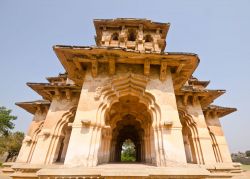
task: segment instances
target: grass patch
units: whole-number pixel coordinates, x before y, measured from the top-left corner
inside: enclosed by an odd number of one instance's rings
[[[250,165],[241,165],[241,168],[244,170],[250,171]]]

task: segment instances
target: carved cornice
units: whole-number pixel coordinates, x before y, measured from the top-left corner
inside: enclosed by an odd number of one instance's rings
[[[237,111],[237,109],[235,108],[224,107],[215,105],[210,105],[205,108],[203,108],[203,112],[206,118],[207,119],[210,115],[213,119],[213,117],[218,117],[220,118],[225,116],[233,112]]]
[[[67,46],[54,46],[54,50],[65,69],[70,79],[72,79],[77,85],[81,86],[85,78],[85,74],[87,70],[91,71],[92,75],[94,78],[98,76],[98,72],[99,64],[107,64],[108,66],[107,75],[115,75],[116,71],[116,64],[141,65],[144,69],[144,75],[150,77],[150,68],[152,65],[159,66],[159,79],[163,81],[166,79],[167,70],[169,70],[172,74],[174,85],[175,90],[180,89],[184,84],[191,76],[194,71],[198,65],[199,59],[196,54],[182,53],[164,53],[160,54],[152,53],[140,53],[128,51],[127,49],[117,48],[107,47],[109,48],[99,47]]]
[[[24,102],[20,102],[14,103],[18,106],[24,109],[29,112],[29,113],[34,114],[39,111],[41,113],[45,112],[45,113],[47,112],[50,105],[50,101],[46,100],[35,100],[37,101]]]
[[[192,105],[194,105],[198,100],[203,108],[207,106],[213,102],[214,100],[220,96],[225,93],[225,90],[217,90],[199,89],[195,89],[191,86],[187,87],[187,85],[180,90],[176,92],[176,95],[182,98],[182,103],[185,107],[189,102]]]
[[[81,87],[74,85],[67,84],[63,85],[64,84],[59,85],[57,84],[43,83],[28,83],[26,84],[30,87],[45,99],[50,101],[54,98],[58,99],[63,98],[70,100],[74,95],[79,95],[81,90]]]

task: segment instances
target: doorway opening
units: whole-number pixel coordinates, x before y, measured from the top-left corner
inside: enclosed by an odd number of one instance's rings
[[[108,122],[111,127],[111,134],[109,143],[110,147],[109,162],[146,162],[151,163],[154,150],[150,148],[153,146],[153,137],[151,140],[152,134],[152,124],[151,115],[149,114],[147,106],[144,104],[139,102],[139,98],[135,96],[128,95],[122,97],[115,103],[111,107],[108,114]]]

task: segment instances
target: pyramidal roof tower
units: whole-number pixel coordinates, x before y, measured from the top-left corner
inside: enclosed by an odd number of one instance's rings
[[[211,103],[226,91],[206,89],[210,81],[201,81],[192,76],[199,63],[198,55],[191,53],[164,52],[166,47],[166,37],[171,24],[154,22],[146,19],[119,18],[117,19],[98,19],[94,20],[96,32],[95,40],[97,46],[73,46],[57,45],[52,47],[67,73],[54,77],[47,77],[48,83],[26,83],[31,88],[41,96],[42,100],[15,103],[34,115],[16,162],[12,167],[13,171],[12,178],[26,178],[31,176],[35,178],[99,178],[103,179],[118,178],[171,178],[175,177],[188,178],[231,177],[233,172],[241,172],[239,166],[233,163],[220,122],[220,118],[235,111],[235,108],[221,107]],[[133,148],[130,163],[125,163],[124,154],[128,140]]]

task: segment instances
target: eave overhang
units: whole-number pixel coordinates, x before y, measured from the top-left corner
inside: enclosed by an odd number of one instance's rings
[[[62,85],[46,83],[27,83],[27,85],[35,91],[45,99],[51,101],[54,95],[58,96],[62,92],[64,92],[66,95],[68,92],[73,93],[79,93],[81,90],[82,89],[78,86],[66,84]]]
[[[171,53],[171,52],[159,54],[157,53],[138,53],[138,52],[120,48],[104,47],[64,46],[57,45],[53,47],[54,50],[60,61],[67,72],[69,78],[73,80],[77,85],[81,86],[84,80],[85,69],[83,68],[84,64],[90,64],[95,67],[94,71],[98,74],[97,63],[104,63],[113,64],[114,67],[116,63],[117,64],[135,64],[144,65],[144,70],[146,65],[154,65],[159,65],[160,67],[164,64],[171,70],[173,78],[174,86],[175,90],[179,90],[184,84],[191,76],[197,67],[199,63],[199,59],[196,54],[188,53]],[[160,70],[160,77],[162,72],[166,72],[166,70]]]
[[[14,103],[18,106],[22,108],[28,112],[32,114],[35,114],[38,108],[49,108],[50,104],[50,101],[46,100],[35,100],[37,101],[24,102],[20,102]]]
[[[58,82],[65,82],[67,79],[67,75],[59,75],[61,76],[53,77],[49,77],[45,78],[51,83]]]
[[[204,108],[208,106],[209,104],[213,103],[214,100],[226,92],[225,90],[215,90],[201,89],[203,90],[198,89],[194,89],[190,86],[188,87],[186,86],[181,89],[181,90],[176,93],[177,96],[187,96],[198,97],[199,100],[202,108]]]
[[[225,107],[214,105],[210,105],[205,108],[203,108],[203,111],[204,113],[209,112],[216,112],[218,117],[220,117],[220,118],[225,116],[238,110],[235,108]]]
[[[189,82],[189,85],[194,85],[194,86],[198,85],[199,86],[203,86],[205,89],[207,87],[210,82],[211,81],[201,81],[195,78],[190,78],[188,82]]]

